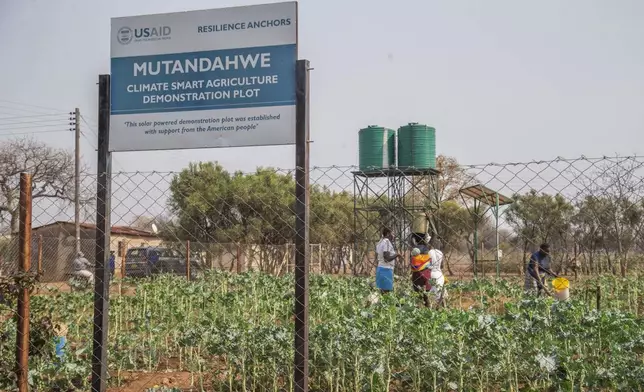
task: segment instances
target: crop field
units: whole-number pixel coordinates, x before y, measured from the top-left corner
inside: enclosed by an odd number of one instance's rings
[[[406,281],[398,281],[396,294],[369,305],[365,300],[372,292],[369,279],[313,275],[310,284],[310,390],[315,391],[538,391],[642,390],[644,380],[644,280],[604,277],[572,282],[570,302],[524,296],[520,280],[450,282],[447,309],[435,310],[423,308]],[[154,280],[115,282],[112,287],[109,340],[110,391],[176,390],[215,391],[292,391],[293,325],[293,280],[291,276],[276,277],[257,273],[235,274],[215,272],[194,283],[179,277],[162,276]],[[35,391],[58,391],[89,390],[93,300],[92,293],[52,292],[32,296],[30,380]],[[12,363],[15,353],[16,322],[13,309],[0,304],[0,363]],[[0,367],[0,390],[12,390],[13,377],[9,366]],[[62,358],[55,357],[54,336],[61,329],[68,340]],[[601,297],[597,308],[597,287]]]

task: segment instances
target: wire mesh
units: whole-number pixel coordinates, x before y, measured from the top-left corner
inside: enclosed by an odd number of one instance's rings
[[[436,174],[407,174],[404,180],[394,181],[388,176],[375,174],[365,195],[357,188],[356,167],[312,168],[310,174],[310,331],[309,384],[311,390],[388,390],[392,391],[544,388],[575,377],[572,365],[587,360],[590,365],[581,367],[587,387],[605,386],[626,389],[644,382],[642,372],[625,377],[616,374],[641,363],[642,333],[635,330],[621,338],[603,322],[590,320],[596,291],[589,291],[600,281],[614,318],[629,325],[642,325],[642,284],[630,277],[642,270],[644,210],[643,157],[584,158],[508,164],[460,165],[452,159],[439,157]],[[108,374],[111,391],[185,390],[290,391],[293,384],[293,279],[295,255],[294,170],[263,168],[254,173],[229,172],[213,163],[200,163],[179,172],[114,173],[112,177],[111,269]],[[33,390],[88,390],[91,376],[93,289],[80,278],[92,279],[96,235],[94,203],[86,197],[80,228],[80,248],[89,265],[81,275],[75,262],[76,230],[70,204],[57,198],[34,196],[31,272],[37,279],[31,297],[30,382]],[[410,227],[419,213],[426,219],[426,228],[443,254],[443,270],[448,279],[447,309],[427,312],[412,291],[407,261],[412,248]],[[553,271],[579,280],[576,303],[569,309],[547,310],[546,302],[523,299],[523,276],[528,259],[543,241],[550,244]],[[0,277],[3,283],[0,310],[0,357],[3,363],[14,363],[17,313],[15,307],[18,248],[15,232],[0,239]],[[405,256],[397,265],[394,296],[380,296],[373,286],[377,263],[375,247],[383,227],[398,224],[396,251]],[[479,183],[513,201],[498,208],[498,225],[490,201],[477,213],[470,197],[461,195],[460,189]],[[532,321],[534,328],[566,314],[581,318],[589,324],[568,337],[566,328],[545,329],[526,338],[526,325],[530,312],[548,315]],[[606,345],[576,346],[555,359],[547,346],[569,347],[582,332],[588,338],[605,333]],[[592,350],[629,346],[614,363],[596,358]],[[14,388],[15,377],[12,367],[0,369],[0,390]],[[88,176],[82,180],[84,195],[96,194],[96,177]],[[626,276],[623,281],[591,280],[604,273]],[[2,215],[10,233],[15,206]],[[500,276],[503,280],[469,280],[476,277]],[[627,295],[616,288],[630,281]],[[559,374],[565,362],[569,376]]]

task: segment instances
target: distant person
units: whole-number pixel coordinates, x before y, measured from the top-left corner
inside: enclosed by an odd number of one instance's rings
[[[378,264],[376,272],[376,287],[384,294],[393,291],[394,283],[394,273],[395,261],[398,259],[402,259],[402,256],[397,254],[393,245],[394,238],[390,229],[384,228],[382,232],[382,237],[376,246],[376,252]]]
[[[443,252],[438,247],[439,245],[437,241],[436,245],[429,244],[430,264],[431,275],[430,275],[432,286],[430,291],[434,296],[439,306],[443,306],[445,305],[444,301],[446,297],[446,291],[444,287],[445,283],[445,277],[442,271],[442,265],[444,258]]]
[[[430,280],[431,270],[429,269],[430,263],[430,256],[426,238],[421,234],[414,234],[415,245],[411,252],[410,259],[410,264],[412,275],[411,277],[413,289],[416,293],[421,293],[426,307],[430,306],[429,298],[427,294],[431,289]]]
[[[427,237],[417,240],[417,246],[412,251],[411,265],[412,275],[412,282],[414,290],[421,293],[426,307],[431,307],[430,294],[434,296],[438,305],[443,305],[444,288],[445,279],[442,271],[443,253],[429,242],[430,237],[426,236]]]
[[[92,265],[84,256],[83,252],[78,252],[76,257],[72,263],[73,270],[72,275],[82,278],[86,279],[91,285],[94,281],[94,275],[91,271]]]
[[[110,278],[112,279],[114,278],[115,270],[115,253],[114,251],[110,251],[109,263],[110,273]]]
[[[536,292],[539,296],[545,293],[550,296],[551,294],[545,284],[546,275],[549,275],[553,277],[558,277],[550,269],[550,252],[548,243],[542,243],[538,251],[534,252],[531,256],[526,269],[525,288],[527,293]]]

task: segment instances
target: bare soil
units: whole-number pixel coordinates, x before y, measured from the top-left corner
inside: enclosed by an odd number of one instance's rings
[[[54,294],[58,292],[70,292],[71,288],[67,282],[52,282],[40,284],[37,288],[34,293],[36,295],[50,295]],[[110,286],[110,295],[126,295],[131,296],[135,294],[136,290],[135,286],[130,285],[126,285],[119,283],[112,283]]]
[[[108,388],[106,392],[142,392],[150,388],[157,387],[170,387],[179,388],[184,391],[198,391],[193,386],[193,375],[189,372],[162,372],[140,373],[124,373],[120,375],[123,381],[123,386],[114,388]]]

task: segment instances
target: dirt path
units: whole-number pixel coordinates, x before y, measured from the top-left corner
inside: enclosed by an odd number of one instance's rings
[[[153,372],[149,373],[124,373],[121,375],[124,385],[116,388],[108,388],[106,392],[142,392],[154,387],[161,387],[178,388],[183,391],[197,391],[197,388],[192,388],[193,381],[193,377],[190,372]]]

